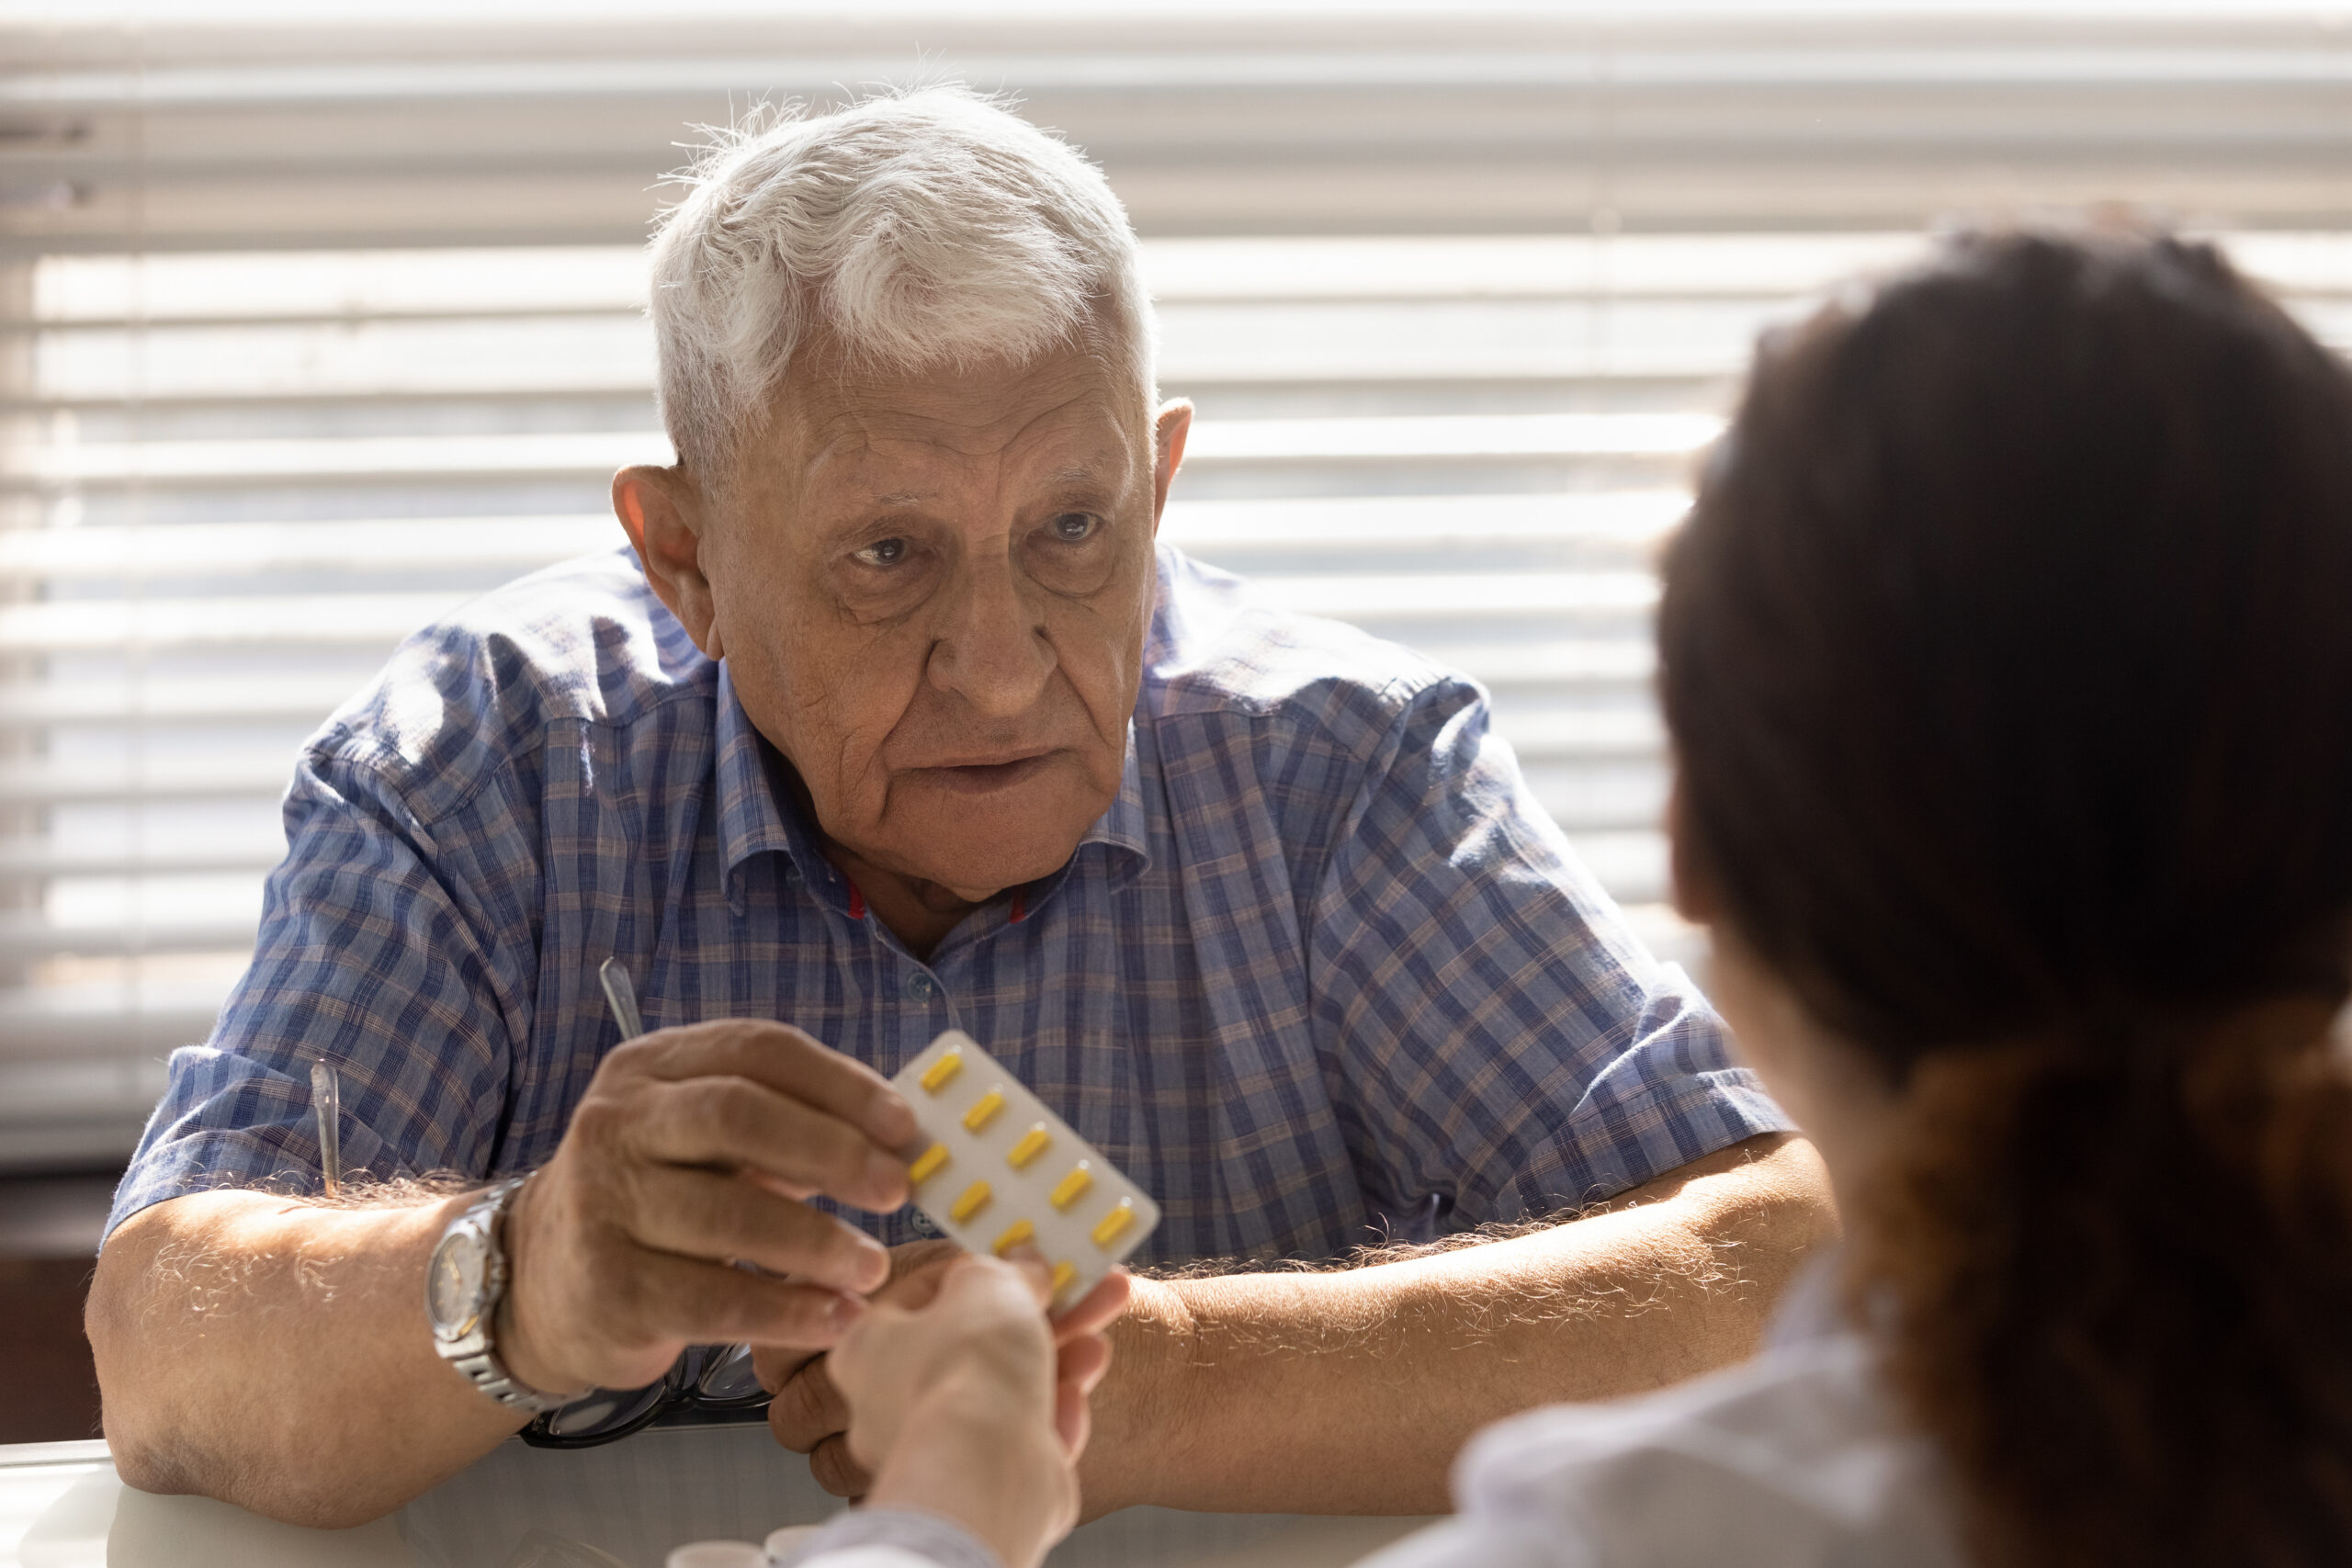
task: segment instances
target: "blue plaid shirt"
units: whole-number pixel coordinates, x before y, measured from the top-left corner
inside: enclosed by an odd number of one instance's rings
[[[1339,625],[1270,611],[1236,581],[1167,549],[1120,794],[1060,872],[978,909],[923,962],[910,954],[824,857],[796,805],[778,794],[724,665],[703,658],[622,551],[564,564],[490,593],[417,637],[305,748],[284,807],[289,853],[269,879],[256,952],[207,1044],[174,1053],[167,1089],[116,1198],[111,1223],[194,1189],[319,1183],[307,1062],[322,1055],[339,1069],[345,1168],[386,1177],[444,1170],[495,1178],[547,1161],[616,1032],[594,976],[610,954],[632,970],[649,1029],[728,1016],[783,1019],[889,1076],[945,1027],[965,1028],[1161,1202],[1148,1258],[1329,1258],[1361,1243],[1546,1213],[1618,1191],[1786,1121],[1726,1050],[1720,1023],[1679,969],[1653,961],[1526,790],[1476,686],[1410,652]],[[858,1220],[888,1242],[913,1239],[911,1211]]]

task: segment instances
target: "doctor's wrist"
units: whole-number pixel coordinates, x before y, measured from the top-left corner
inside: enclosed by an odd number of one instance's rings
[[[910,1414],[864,1501],[865,1506],[919,1511],[951,1520],[988,1545],[1008,1568],[1033,1568],[1078,1520],[1078,1487],[1047,1412],[1024,1408],[984,1371],[973,1369],[947,1380]]]

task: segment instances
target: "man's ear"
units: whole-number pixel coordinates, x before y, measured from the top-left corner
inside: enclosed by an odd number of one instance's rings
[[[1181,466],[1194,411],[1188,400],[1177,399],[1163,405],[1156,418],[1154,533],[1155,536],[1176,474]]]
[[[681,467],[632,466],[616,473],[612,487],[612,503],[639,557],[653,591],[682,624],[698,649],[714,660],[723,657],[711,586],[704,570],[703,554],[707,519],[699,488]]]

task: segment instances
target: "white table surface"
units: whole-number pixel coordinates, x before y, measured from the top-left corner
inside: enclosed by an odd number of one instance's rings
[[[0,1447],[0,1568],[661,1568],[668,1549],[695,1540],[728,1538],[758,1541],[779,1526],[820,1522],[841,1506],[810,1480],[804,1461],[778,1448],[765,1427],[655,1429],[602,1448],[574,1452],[538,1451],[512,1440],[393,1516],[353,1530],[322,1531],[284,1525],[206,1498],[150,1496],[119,1483],[103,1442]],[[1419,1520],[1211,1515],[1136,1507],[1085,1526],[1048,1559],[1052,1568],[1335,1568],[1416,1526]]]

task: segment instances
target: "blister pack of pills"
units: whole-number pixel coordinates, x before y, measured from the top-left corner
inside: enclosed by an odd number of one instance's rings
[[[894,1085],[911,1106],[924,1138],[908,1166],[916,1204],[944,1233],[975,1253],[1002,1257],[1026,1243],[1036,1247],[1053,1269],[1053,1312],[1078,1301],[1148,1235],[1160,1220],[1159,1206],[965,1033],[951,1030],[940,1035],[896,1077]]]

